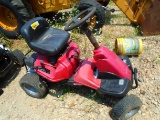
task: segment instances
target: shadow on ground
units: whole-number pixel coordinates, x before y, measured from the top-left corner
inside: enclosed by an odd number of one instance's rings
[[[50,90],[49,91],[49,95],[56,97],[62,97],[63,99],[63,95],[64,96],[68,93],[70,93],[79,94],[79,95],[84,97],[88,99],[94,100],[95,101],[99,104],[103,104],[110,107],[113,107],[121,98],[105,95],[102,95],[100,94],[96,91],[92,89],[82,86],[70,86],[64,83],[58,82],[60,83],[49,83],[48,85]]]
[[[7,87],[16,77],[19,73],[21,69],[22,68],[17,65],[13,65],[12,69],[8,72],[10,73],[6,73],[8,74],[4,77],[2,78],[0,78],[0,95],[3,94],[3,90],[2,89]]]

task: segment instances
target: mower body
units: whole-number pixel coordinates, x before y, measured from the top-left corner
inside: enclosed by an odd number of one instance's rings
[[[0,48],[0,51],[4,53],[1,53],[0,56],[0,78],[4,77],[10,70],[13,66],[14,62],[13,56],[11,52],[10,51],[6,51]]]
[[[123,97],[132,89],[137,87],[138,83],[137,75],[137,71],[135,68],[133,72],[131,63],[128,57],[118,56],[107,48],[99,45],[88,26],[86,21],[95,13],[97,7],[91,7],[74,17],[65,25],[64,30],[59,29],[51,27],[48,23],[44,18],[40,17],[35,18],[27,22],[21,29],[21,33],[31,50],[35,51],[30,57],[25,59],[25,64],[27,72],[20,80],[20,85],[23,90],[30,96],[36,98],[42,98],[46,96],[48,92],[48,81],[53,82],[58,82],[63,81],[63,83],[74,86],[83,86],[91,88],[95,90],[101,94],[114,96],[119,97]],[[94,53],[93,57],[82,60],[78,58],[80,58],[80,51],[77,44],[70,40],[70,35],[68,31],[73,29],[79,27],[85,33],[94,48]],[[142,104],[141,100],[136,97],[132,97],[128,97],[120,102],[113,110],[113,118],[118,118],[122,117],[127,119],[131,117],[138,112]],[[86,16],[83,18],[79,20],[80,16],[85,14]],[[133,80],[135,80],[136,86],[133,88]],[[120,114],[115,111],[123,110]],[[123,104],[127,101],[131,104]],[[129,114],[128,118],[125,116]],[[132,102],[136,100],[138,102]],[[134,74],[134,79],[132,78]]]
[[[24,58],[24,54],[20,51],[17,49],[13,51],[10,51],[8,47],[2,43],[0,43],[0,78],[5,77],[7,73],[9,73],[10,70],[14,65],[15,64],[22,66],[24,65],[23,58]]]
[[[80,51],[77,44],[69,40],[65,52],[59,57],[51,57],[42,55],[37,53],[33,53],[33,55],[25,60],[26,66],[29,66],[28,72],[34,72],[29,68],[34,68],[35,73],[42,77],[51,82],[56,82],[65,81],[67,84],[77,86],[84,86],[97,90],[99,93],[122,97],[126,95],[131,88],[132,90],[132,70],[115,54],[105,47],[103,46],[96,50],[94,50],[94,56],[93,58],[89,58],[82,60],[79,59]]]
[[[0,43],[0,78],[4,77],[10,70],[12,67],[14,63],[14,60],[13,55],[10,51],[8,47],[7,47],[2,43]]]
[[[117,96],[122,96],[126,95],[129,90],[132,89],[133,77],[133,71],[130,62],[126,62],[130,59],[125,59],[118,56],[107,48],[103,46],[97,47],[99,48],[94,49],[94,56],[91,58],[87,58],[83,60],[79,59],[80,55],[80,51],[77,44],[70,40],[70,34],[66,31],[51,27],[44,18],[38,17],[31,20],[24,25],[21,30],[22,35],[25,39],[30,48],[35,51],[30,57],[24,60],[26,65],[27,70],[28,74],[33,72],[50,82],[56,82],[65,81],[67,84],[72,85],[85,86],[96,90],[103,94],[107,94]],[[92,33],[88,28],[89,32],[85,32],[86,36],[88,37],[90,41],[95,38],[89,33]],[[83,28],[85,28],[86,25],[84,23]],[[21,85],[26,89],[24,84]],[[97,43],[96,42],[92,42],[90,43]],[[24,80],[26,79],[21,79]]]

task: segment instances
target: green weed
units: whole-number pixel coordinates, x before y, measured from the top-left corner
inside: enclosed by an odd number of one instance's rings
[[[79,13],[79,10],[76,8],[72,8],[74,9],[68,11],[64,11],[60,12],[62,11],[56,13],[52,13],[52,16],[51,14],[52,17],[46,17],[47,21],[48,22],[50,26],[57,28],[62,28],[62,26],[64,26],[67,21]]]
[[[142,36],[142,30],[140,26],[135,26],[135,31],[136,35]]]
[[[157,63],[158,63],[158,57],[155,57],[152,61],[152,62]]]
[[[0,42],[5,44],[7,47],[11,48],[12,45],[12,41],[7,38],[7,37],[2,34],[0,34]]]

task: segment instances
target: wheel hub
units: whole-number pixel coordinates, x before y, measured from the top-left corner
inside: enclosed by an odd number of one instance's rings
[[[0,18],[1,18],[0,22],[0,26],[4,29],[8,31],[13,31],[17,28],[18,24],[17,20],[15,16],[12,11],[11,11],[7,8],[3,6],[0,6]]]
[[[31,95],[36,96],[39,94],[38,92],[33,86],[25,84],[24,87],[25,91]]]
[[[91,15],[90,21],[86,23],[89,25],[89,29],[91,29],[91,30],[95,27],[96,23],[96,16],[94,14],[92,17]]]
[[[125,115],[126,120],[127,119],[128,119],[132,117],[132,116],[136,114],[139,109],[137,108],[135,108],[131,110]]]

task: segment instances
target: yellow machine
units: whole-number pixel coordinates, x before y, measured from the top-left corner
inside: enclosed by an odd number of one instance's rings
[[[64,10],[70,8],[73,6],[77,5],[79,10],[81,11],[91,6],[96,6],[97,10],[95,14],[91,19],[89,24],[92,28],[94,32],[95,31],[103,26],[105,22],[105,16],[104,7],[101,6],[107,6],[110,0],[0,0],[0,32],[5,35],[9,38],[16,38],[18,35],[23,24],[36,15],[40,15],[44,13],[56,12],[60,10]],[[149,35],[160,34],[160,27],[157,25],[160,21],[159,13],[160,9],[160,1],[158,0],[112,0],[126,16],[132,23],[141,27],[143,35]]]
[[[142,34],[145,35],[153,35],[160,34],[160,25],[159,27],[160,19],[160,15],[159,17],[160,9],[160,0],[112,0],[126,16],[131,22],[139,26],[141,26],[142,30]]]
[[[56,12],[60,10],[64,10],[70,8],[72,7],[70,6],[76,5],[81,6],[77,8],[81,11],[91,6],[96,6],[97,8],[97,10],[95,14],[96,18],[94,17],[93,16],[93,20],[90,21],[93,22],[94,20],[94,24],[92,26],[94,30],[101,28],[104,24],[105,20],[105,15],[104,8],[100,7],[103,5],[107,5],[109,2],[109,0],[66,0],[0,0],[0,32],[9,38],[16,38],[20,32],[22,25],[30,19],[43,13]]]
[[[32,8],[35,13],[35,14],[39,14],[49,12],[53,12],[70,8],[70,7],[75,5],[76,3],[80,1],[81,0],[25,0],[32,5]],[[105,5],[107,3],[108,5],[109,0],[95,0],[97,1],[103,5]]]

